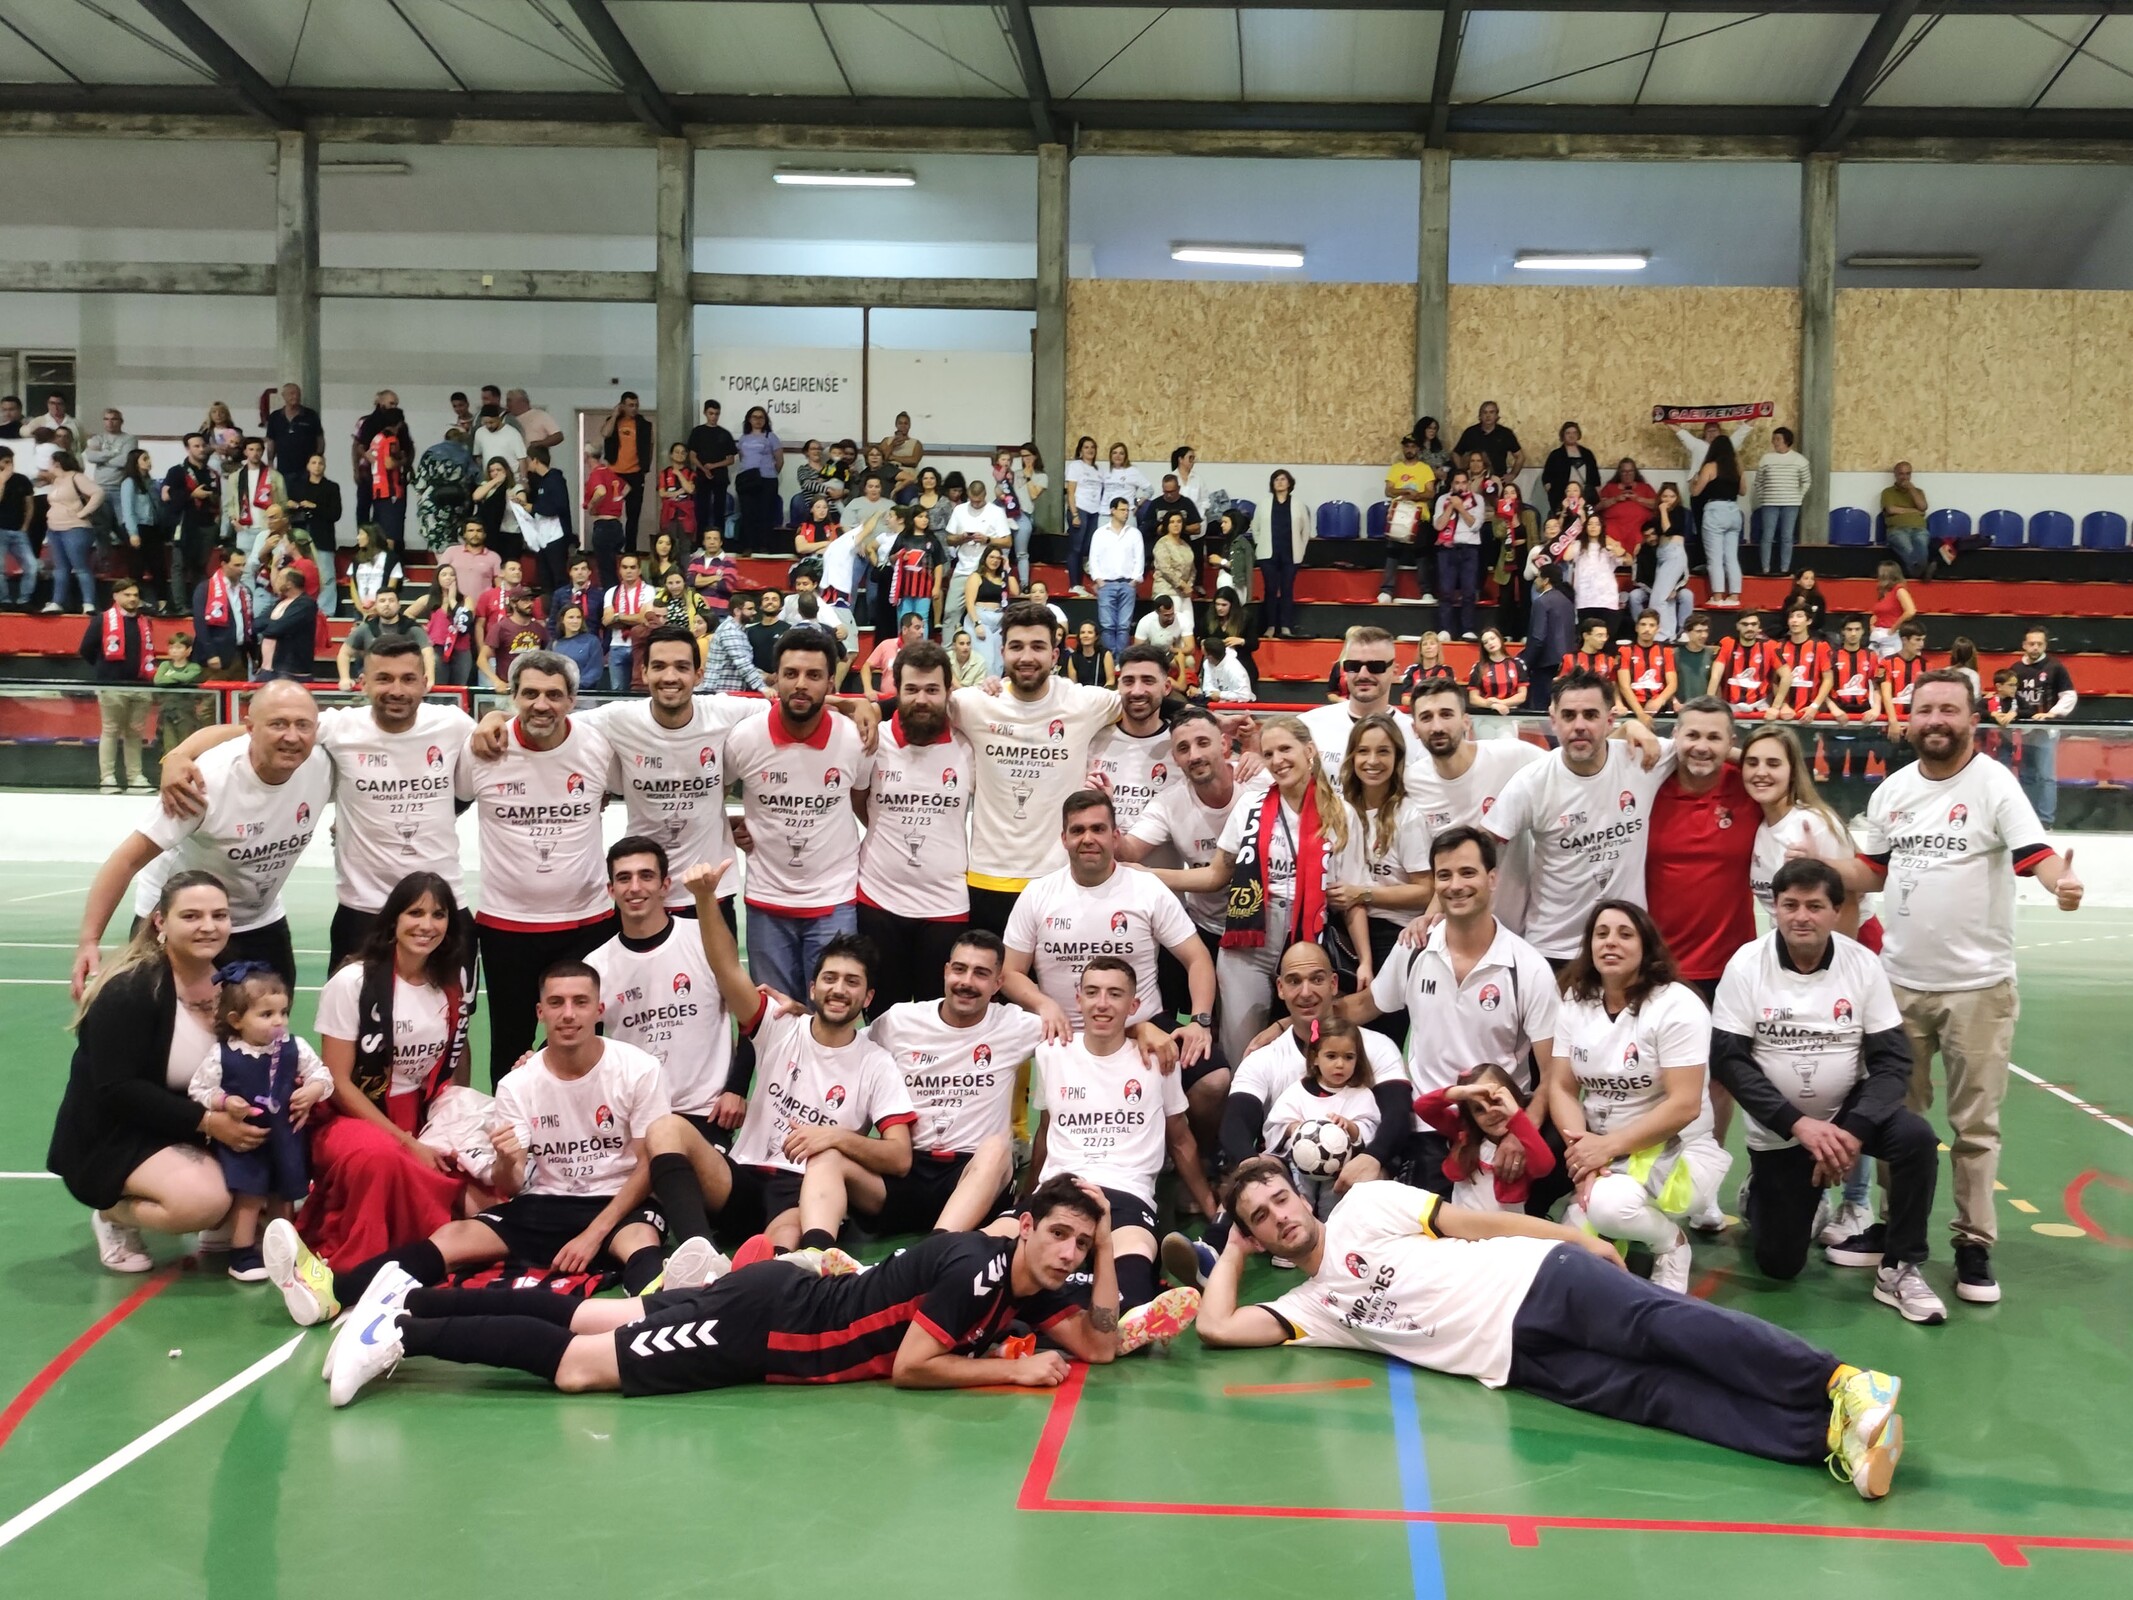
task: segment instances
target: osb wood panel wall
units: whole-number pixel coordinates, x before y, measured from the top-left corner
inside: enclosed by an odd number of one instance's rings
[[[1067,407],[1069,440],[1086,433],[1098,439],[1100,458],[1114,440],[1123,441],[1153,481],[1175,445],[1191,442],[1204,460],[1350,464],[1392,459],[1414,416],[1414,288],[1410,285],[1317,283],[1279,284],[1075,279],[1068,284]]]
[[[1776,413],[1743,446],[1745,464],[1759,460],[1773,424],[1797,424],[1799,316],[1797,292],[1783,289],[1571,287],[1455,285],[1451,288],[1447,439],[1455,439],[1487,400],[1495,400],[1535,466],[1554,448],[1563,422],[1578,422],[1586,445],[1609,467],[1625,454],[1648,466],[1680,467],[1685,457],[1671,429],[1651,423],[1652,406],[1773,401]]]
[[[1838,295],[1834,467],[1843,471],[1885,471],[1899,458],[1923,472],[2109,473],[2125,471],[2124,438],[2133,398],[2133,294],[2098,291],[1947,290],[1843,290]]]

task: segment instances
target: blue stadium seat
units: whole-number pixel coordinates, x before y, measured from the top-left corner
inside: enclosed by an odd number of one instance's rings
[[[2125,550],[2128,546],[2128,521],[2124,515],[2109,510],[2088,513],[2082,520],[2080,531],[2080,546],[2087,550]]]
[[[2042,511],[2031,517],[2028,528],[2028,542],[2031,547],[2050,549],[2072,549],[2074,545],[2074,524],[2070,515],[2057,511]]]
[[[1930,513],[1927,519],[1927,527],[1931,538],[1936,542],[1945,540],[1952,541],[1967,540],[1972,534],[1972,522],[1968,513],[1957,509],[1942,509]]]
[[[1256,502],[1248,499],[1236,499],[1232,501],[1232,510],[1256,521],[1257,509]]]
[[[789,502],[788,519],[788,526],[796,527],[804,521],[813,497],[805,494],[795,494]]]
[[[1985,513],[1979,523],[1979,530],[1991,547],[2000,549],[2021,548],[2025,541],[2024,523],[2019,514],[2009,510],[1997,509]]]
[[[1874,535],[1873,521],[1864,509],[1853,507],[1832,508],[1828,526],[1828,542],[1834,546],[1850,546],[1863,547],[1872,544]]]
[[[1366,518],[1366,537],[1372,540],[1381,540],[1385,537],[1389,519],[1389,502],[1379,501],[1369,506]]]
[[[1355,503],[1343,501],[1329,501],[1316,508],[1313,531],[1316,538],[1331,540],[1353,540],[1359,538],[1361,526],[1361,514]]]

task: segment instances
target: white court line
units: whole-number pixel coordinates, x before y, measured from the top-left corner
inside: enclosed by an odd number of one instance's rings
[[[5,1547],[74,1501],[286,1362],[304,1340],[301,1332],[257,1362],[0,1525],[0,1549]]]
[[[2043,1089],[2092,1117],[2129,1136],[2133,1136],[2133,1125],[2111,1115],[2079,1098],[2067,1090],[2040,1077],[2010,1062],[2009,1069],[2025,1080]]]
[[[0,1180],[58,1180],[58,1175],[50,1172],[30,1172],[0,1171]]]
[[[10,904],[79,894],[83,892],[79,885],[62,889],[21,896],[12,897],[6,902]]]

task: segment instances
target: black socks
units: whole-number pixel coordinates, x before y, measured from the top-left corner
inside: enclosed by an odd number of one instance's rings
[[[410,1315],[401,1322],[402,1349],[407,1356],[427,1356],[457,1362],[519,1369],[553,1384],[573,1337],[568,1328],[532,1315],[487,1315],[435,1318]]]
[[[334,1279],[334,1294],[344,1308],[351,1306],[361,1297],[377,1274],[386,1264],[395,1262],[419,1282],[427,1285],[441,1282],[449,1272],[440,1250],[432,1241],[424,1240],[414,1244],[393,1248],[344,1271],[336,1272]]]
[[[1152,1301],[1160,1291],[1155,1263],[1148,1258],[1135,1255],[1118,1255],[1114,1257],[1114,1271],[1118,1284],[1120,1309],[1122,1313]]]
[[[640,1295],[664,1271],[664,1257],[662,1247],[656,1243],[641,1247],[624,1261],[622,1274],[625,1290],[632,1296]]]
[[[584,1303],[579,1297],[553,1293],[546,1289],[484,1288],[424,1288],[411,1291],[404,1306],[409,1317],[421,1319],[456,1317],[532,1318],[568,1328],[577,1307]]]
[[[827,1230],[811,1229],[802,1233],[799,1243],[800,1249],[814,1249],[825,1250],[835,1246],[835,1234]]]
[[[694,1237],[710,1237],[711,1225],[701,1186],[692,1165],[686,1156],[675,1153],[653,1154],[650,1163],[650,1177],[652,1193],[674,1239],[681,1242]]]

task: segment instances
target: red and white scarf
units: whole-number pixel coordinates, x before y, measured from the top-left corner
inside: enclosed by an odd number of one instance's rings
[[[106,662],[124,662],[127,651],[127,614],[115,605],[103,612],[101,638],[102,659]],[[154,672],[153,649],[146,619],[141,618],[141,644],[138,667],[139,675],[144,679],[152,679]]]
[[[263,517],[265,512],[273,503],[272,483],[269,469],[263,466],[240,468],[240,493],[238,497],[238,526],[248,528],[253,525],[255,509]],[[242,473],[254,474],[252,490],[248,495],[242,492]]]
[[[1327,912],[1325,891],[1329,870],[1329,845],[1318,815],[1315,782],[1304,793],[1292,847],[1295,875],[1290,925],[1278,942],[1270,941],[1267,923],[1269,857],[1275,830],[1286,827],[1279,786],[1270,786],[1233,864],[1222,944],[1224,948],[1286,947],[1291,942],[1317,942],[1324,928]]]
[[[203,619],[207,626],[218,629],[229,627],[233,616],[232,592],[225,570],[219,568],[209,575]],[[250,595],[240,586],[235,592],[235,615],[239,621],[238,631],[241,638],[250,634]]]

